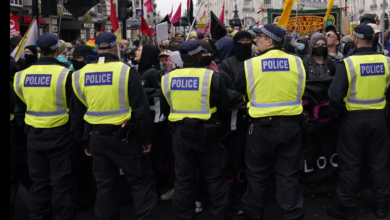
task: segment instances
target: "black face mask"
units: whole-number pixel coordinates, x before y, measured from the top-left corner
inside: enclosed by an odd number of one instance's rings
[[[235,47],[235,56],[238,60],[243,61],[251,57],[252,53],[251,47],[252,49],[252,44],[250,43],[238,43],[238,42],[234,45]]]
[[[72,63],[75,70],[79,70],[83,68],[86,64],[84,61],[81,61],[73,60]]]
[[[313,55],[319,56],[323,56],[325,55],[327,50],[326,47],[320,46],[318,47],[314,47],[313,50]]]
[[[139,64],[136,60],[135,62],[135,58],[130,58],[131,63],[134,65],[138,65]]]
[[[214,56],[203,56],[203,61],[205,65],[205,66],[209,66],[213,60],[214,58]]]
[[[25,58],[26,62],[31,63],[35,62],[37,59],[38,58],[34,55],[25,55]]]

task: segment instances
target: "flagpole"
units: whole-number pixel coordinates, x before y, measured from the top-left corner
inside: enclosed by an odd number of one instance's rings
[[[21,47],[24,43],[26,40],[28,36],[28,35],[26,37],[26,34],[30,34],[29,33],[29,32],[33,24],[36,19],[35,17],[34,17],[32,22],[31,22],[27,31],[25,34],[22,39],[17,46],[18,50],[15,53],[13,57],[15,60],[15,57],[18,53],[20,51]]]
[[[383,0],[383,8],[382,6],[383,10],[382,25],[382,53],[384,53],[384,46],[385,34],[384,36],[385,32],[385,5],[386,7],[385,2],[386,4],[385,0]]]
[[[197,16],[200,10],[200,6],[202,5],[203,1],[204,0],[201,0],[201,1],[197,10],[196,16],[195,16],[193,21],[190,27],[187,35],[187,39],[185,40],[188,40],[190,32],[191,32],[194,24],[196,20],[195,18],[197,18]]]
[[[296,16],[295,23],[295,31],[297,34],[297,20],[299,8],[299,2],[297,2]]]

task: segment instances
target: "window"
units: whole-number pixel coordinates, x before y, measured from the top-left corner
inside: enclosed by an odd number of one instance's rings
[[[10,0],[10,5],[17,6],[22,6],[23,4],[23,0]]]
[[[264,4],[271,4],[271,0],[264,0]]]

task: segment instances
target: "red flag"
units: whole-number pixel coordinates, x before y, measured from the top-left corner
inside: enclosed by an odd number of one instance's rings
[[[192,12],[191,4],[191,0],[187,0],[187,11],[188,13]]]
[[[222,11],[220,15],[219,19],[223,25],[224,23],[224,10],[225,2],[223,2],[223,6]]]
[[[152,36],[152,32],[149,27],[143,16],[143,14],[139,15],[141,16],[141,32],[144,33],[149,36]]]
[[[110,21],[112,25],[113,31],[115,32],[119,29],[119,25],[115,9],[113,2],[113,0],[110,0],[111,8]]]
[[[149,0],[143,4],[145,5],[143,6],[147,7],[147,13],[152,12],[154,12],[153,7],[153,5],[152,0]]]
[[[99,33],[104,32],[104,28],[103,25],[100,31],[101,32]]]
[[[181,2],[175,14],[171,20],[172,25],[173,24],[179,22],[179,20],[181,16]]]
[[[168,17],[169,17],[170,21],[171,20],[173,12],[173,6],[172,4],[172,8],[171,12]]]

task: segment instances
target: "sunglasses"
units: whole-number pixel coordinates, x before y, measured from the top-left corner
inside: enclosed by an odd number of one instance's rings
[[[335,37],[334,36],[334,35],[330,33],[326,35],[326,37],[331,38]]]

